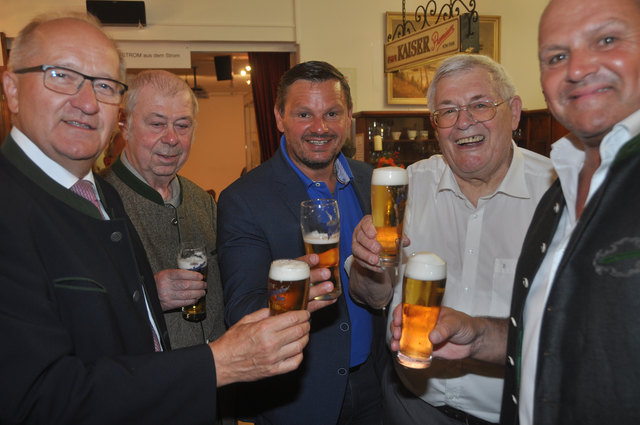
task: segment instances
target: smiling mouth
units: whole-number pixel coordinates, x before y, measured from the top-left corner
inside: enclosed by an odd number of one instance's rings
[[[570,100],[574,100],[579,99],[583,97],[595,94],[598,94],[610,91],[612,89],[609,87],[603,87],[592,91],[586,92],[582,92],[568,96]]]
[[[65,123],[78,128],[87,129],[91,130],[95,129],[95,128],[85,123],[80,122],[71,120],[67,121],[64,121]]]
[[[464,138],[458,139],[455,143],[460,146],[465,145],[480,143],[484,141],[486,137],[479,135],[475,135],[477,136],[472,136]]]

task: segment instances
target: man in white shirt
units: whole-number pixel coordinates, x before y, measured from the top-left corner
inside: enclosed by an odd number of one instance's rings
[[[539,30],[539,54],[542,86],[550,109],[554,115],[573,134],[553,144],[551,159],[560,177],[540,202],[526,238],[516,272],[511,316],[505,320],[470,317],[451,310],[443,310],[439,323],[429,339],[440,346],[434,355],[451,359],[469,357],[507,364],[501,424],[637,424],[640,420],[640,344],[639,297],[640,195],[640,43],[640,3],[636,0],[551,0],[542,17]],[[400,334],[401,317],[397,314],[393,321],[394,347]]]
[[[420,251],[434,252],[447,262],[447,280],[443,304],[469,314],[503,317],[509,312],[515,267],[525,233],[538,202],[555,178],[549,159],[516,146],[511,137],[519,122],[521,101],[503,68],[487,57],[479,55],[457,55],[444,61],[435,74],[428,92],[428,101],[443,155],[433,156],[409,166],[409,191],[403,230],[410,243],[404,249],[403,258]],[[470,360],[448,361],[436,359],[428,369],[418,370],[405,368],[393,362],[399,381],[390,367],[385,373],[385,424],[475,424],[496,423],[499,417],[503,383],[504,367]],[[379,245],[376,241],[371,219],[367,217],[361,221],[354,234],[353,252],[356,259],[351,275],[360,282],[358,295],[376,307],[384,306],[388,299],[372,300],[371,296],[390,296],[391,285],[379,285],[364,278],[377,272]],[[402,300],[403,265],[393,290],[390,308],[395,308]],[[379,282],[387,275],[378,273]]]
[[[1,77],[14,127],[0,149],[0,197],[3,203],[0,218],[0,333],[6,341],[0,353],[1,398],[0,423],[145,424],[212,423],[216,415],[216,389],[233,382],[254,380],[294,370],[301,362],[310,327],[308,311],[291,312],[271,318],[266,308],[245,317],[216,341],[172,352],[152,274],[143,246],[114,188],[90,171],[93,163],[106,144],[117,119],[119,104],[127,87],[122,81],[125,70],[114,42],[107,37],[95,19],[82,15],[48,16],[28,23],[14,40],[7,70]]]

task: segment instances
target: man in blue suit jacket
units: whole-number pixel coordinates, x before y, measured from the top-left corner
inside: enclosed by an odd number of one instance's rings
[[[362,217],[370,211],[370,185],[372,169],[369,165],[345,158],[340,151],[347,137],[351,122],[352,104],[349,87],[343,75],[331,65],[323,62],[306,62],[295,66],[283,76],[279,85],[275,111],[278,127],[283,133],[280,148],[272,158],[234,183],[220,194],[218,209],[218,251],[225,295],[225,318],[231,325],[244,315],[267,305],[267,277],[271,261],[280,258],[297,258],[305,254],[300,227],[300,202],[312,198],[334,198],[338,201],[341,219],[340,252],[340,266],[344,292],[335,302],[313,313],[310,340],[302,366],[295,372],[261,382],[247,403],[260,424],[380,424],[380,389],[375,364],[379,358],[384,322],[364,307],[353,302],[349,295],[348,277],[343,267],[345,260],[350,254],[353,229]]]

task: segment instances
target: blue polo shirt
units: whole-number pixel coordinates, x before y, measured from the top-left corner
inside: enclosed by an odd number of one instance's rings
[[[349,278],[344,269],[344,262],[351,254],[352,237],[355,227],[364,216],[352,183],[353,175],[343,154],[339,154],[335,164],[337,179],[335,194],[332,194],[324,182],[316,182],[307,177],[291,160],[286,151],[284,134],[281,139],[280,147],[287,161],[305,185],[308,194],[310,199],[325,198],[336,199],[339,208],[340,218],[340,271],[344,294],[347,304],[351,325],[351,335],[350,368],[364,363],[369,355],[372,338],[372,321],[370,313],[364,308],[354,303],[349,294]]]

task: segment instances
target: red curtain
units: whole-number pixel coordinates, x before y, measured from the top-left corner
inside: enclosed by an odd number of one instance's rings
[[[275,152],[279,145],[279,135],[273,111],[276,97],[277,85],[281,77],[290,67],[290,54],[286,52],[282,53],[266,52],[249,52],[249,60],[251,68],[251,84],[252,88],[261,154],[261,162],[268,160]]]

